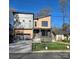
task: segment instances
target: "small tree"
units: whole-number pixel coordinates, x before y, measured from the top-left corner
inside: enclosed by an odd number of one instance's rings
[[[64,23],[62,27],[62,31],[65,31],[66,33],[67,29],[71,28],[70,27],[68,23]]]
[[[58,28],[56,27],[54,27],[52,31],[55,33],[59,32],[58,31]]]

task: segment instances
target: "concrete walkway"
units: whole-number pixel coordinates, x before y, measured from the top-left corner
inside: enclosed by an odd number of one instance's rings
[[[32,52],[32,41],[30,40],[25,40],[23,41],[19,41],[15,43],[9,44],[9,53],[27,53]]]

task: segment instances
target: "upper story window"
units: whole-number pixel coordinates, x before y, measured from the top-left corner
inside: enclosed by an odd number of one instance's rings
[[[25,22],[25,20],[22,21]]]
[[[37,26],[37,22],[35,20],[35,26]]]
[[[48,25],[48,21],[42,21],[42,26],[47,27]]]

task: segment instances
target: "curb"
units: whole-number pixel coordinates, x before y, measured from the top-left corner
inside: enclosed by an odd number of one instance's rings
[[[44,50],[42,51],[34,51],[31,53],[44,53],[55,52],[70,52],[70,50]]]

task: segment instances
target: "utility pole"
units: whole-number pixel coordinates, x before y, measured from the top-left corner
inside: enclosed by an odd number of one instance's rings
[[[67,4],[68,4],[68,0],[59,0],[60,5],[60,9],[63,16],[62,15],[63,19],[62,18],[63,22],[64,25],[65,22],[65,15],[66,17],[65,13],[67,12],[65,12]]]

